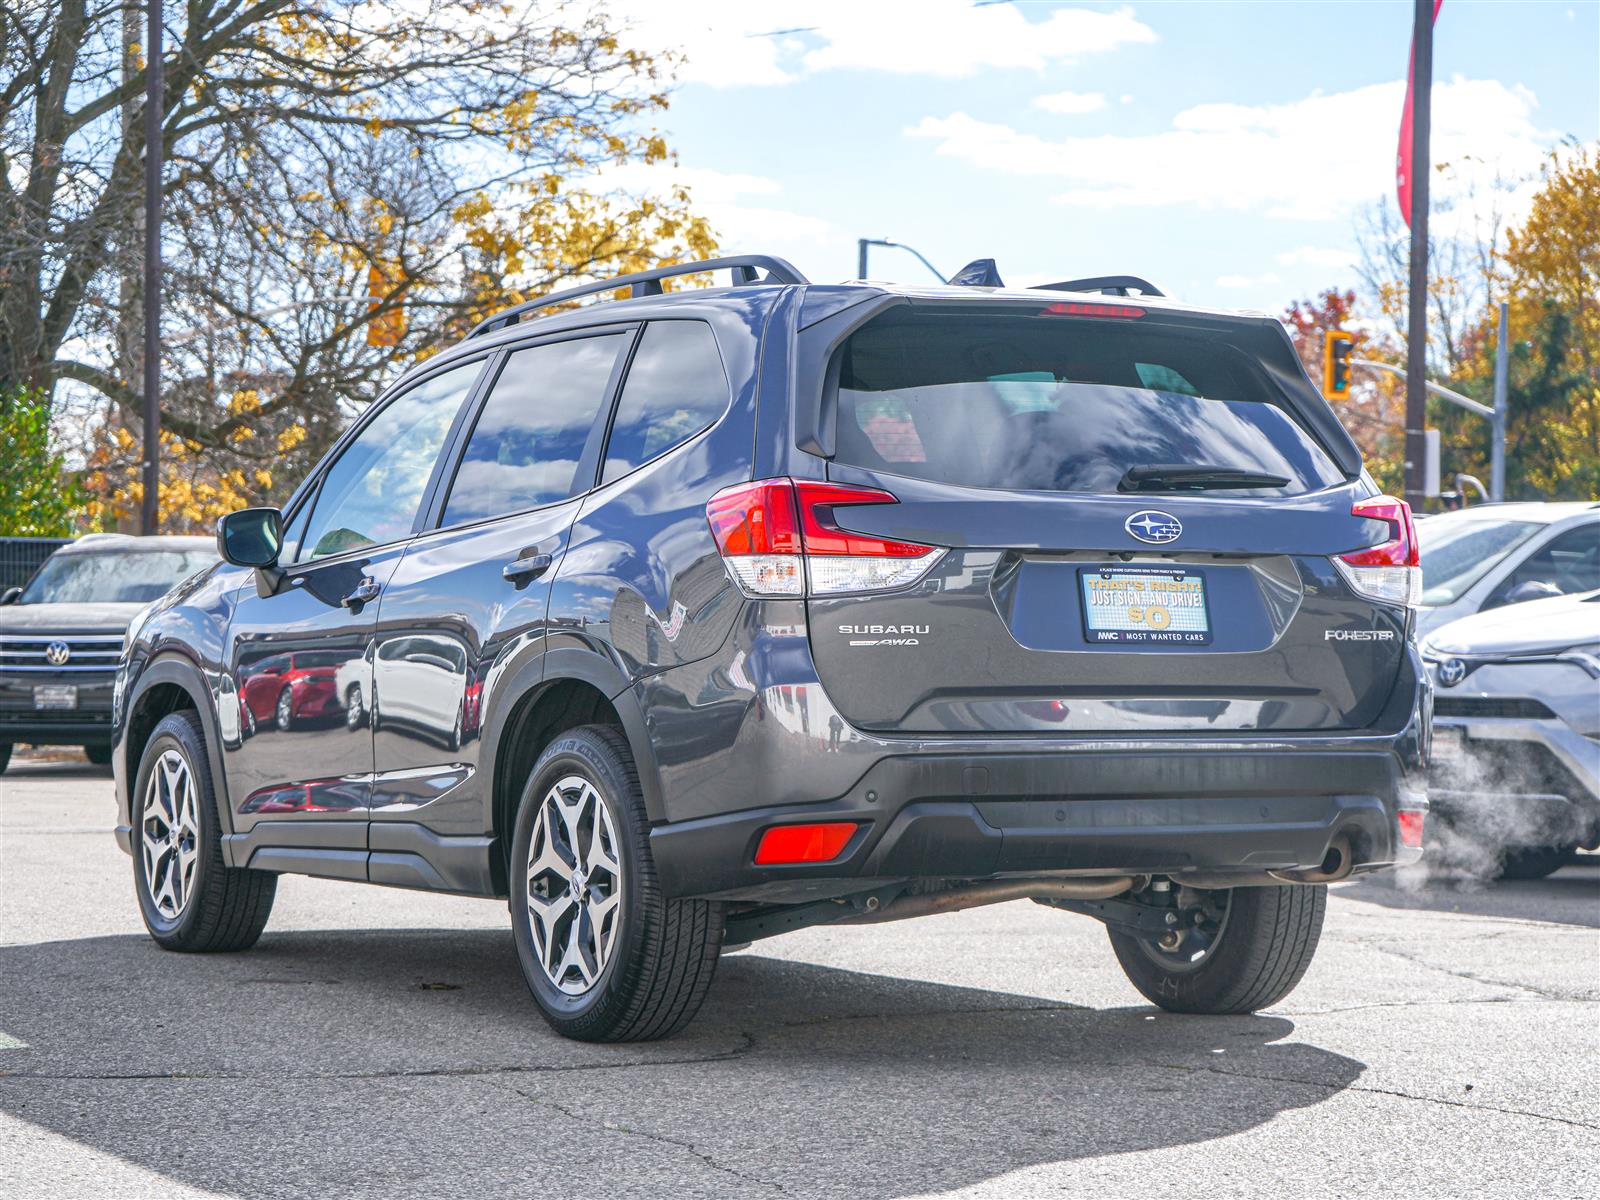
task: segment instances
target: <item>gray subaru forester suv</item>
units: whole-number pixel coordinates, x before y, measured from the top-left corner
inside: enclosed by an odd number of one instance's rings
[[[693,1017],[724,948],[819,923],[872,923],[1022,898],[1101,920],[1132,984],[1170,1011],[1234,1014],[1274,1004],[1295,986],[1315,953],[1330,881],[1416,859],[1423,831],[1430,692],[1411,637],[1420,579],[1410,511],[1379,491],[1276,320],[1186,308],[1131,276],[1024,289],[978,286],[813,285],[783,260],[745,255],[609,280],[506,310],[410,372],[373,403],[280,510],[246,509],[218,523],[223,565],[164,598],[131,632],[118,673],[115,757],[123,843],[151,936],[174,951],[243,950],[261,934],[282,872],[500,898],[508,903],[521,965],[538,1009],[563,1035],[600,1041],[666,1037]],[[664,292],[669,277],[726,268],[731,286]],[[570,301],[627,287],[633,298],[578,307]]]

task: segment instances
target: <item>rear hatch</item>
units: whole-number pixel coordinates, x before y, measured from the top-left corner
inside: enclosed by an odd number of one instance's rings
[[[1340,468],[1266,359],[1284,351],[1282,333],[1257,322],[1185,328],[1183,320],[1128,305],[1057,305],[984,312],[975,306],[905,305],[862,325],[838,350],[828,397],[837,441],[827,477],[842,489],[823,507],[801,517],[915,549],[944,548],[915,583],[893,589],[819,596],[814,574],[808,605],[812,650],[821,680],[844,716],[860,728],[887,732],[1125,733],[1346,730],[1370,725],[1391,694],[1403,661],[1409,622],[1405,598],[1363,596],[1362,572],[1337,556],[1388,541],[1410,527],[1360,514],[1372,488]],[[886,492],[854,504],[849,487]]]

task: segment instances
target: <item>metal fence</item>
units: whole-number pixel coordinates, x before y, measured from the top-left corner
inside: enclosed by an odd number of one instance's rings
[[[0,590],[15,586],[24,586],[43,562],[59,547],[69,544],[73,539],[32,537],[0,537]]]

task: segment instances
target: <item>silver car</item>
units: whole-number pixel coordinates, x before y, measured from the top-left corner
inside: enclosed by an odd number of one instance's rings
[[[1600,848],[1600,590],[1596,591],[1505,606],[1451,623],[1424,637],[1421,648],[1435,687],[1433,759],[1430,765],[1430,799],[1436,814],[1454,833],[1481,846],[1506,877],[1537,878],[1559,867],[1577,847]]]
[[[1517,502],[1482,506],[1428,517],[1417,522],[1424,590],[1416,619],[1419,638],[1448,623],[1479,612],[1521,602],[1600,588],[1600,506],[1592,502]]]

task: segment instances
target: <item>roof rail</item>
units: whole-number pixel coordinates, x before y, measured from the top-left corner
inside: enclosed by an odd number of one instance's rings
[[[1051,290],[1081,292],[1094,292],[1127,297],[1130,288],[1136,289],[1141,296],[1164,297],[1165,293],[1143,278],[1131,275],[1112,275],[1071,280],[1047,284],[1036,285],[1037,290]]]
[[[468,339],[517,323],[525,314],[591,295],[631,287],[633,297],[663,294],[661,281],[673,277],[720,269],[732,269],[736,287],[759,282],[798,285],[806,284],[810,281],[786,260],[768,255],[739,255],[674,265],[625,275],[552,293],[508,308],[482,321],[467,334]],[[757,270],[766,270],[766,278],[758,281]]]

